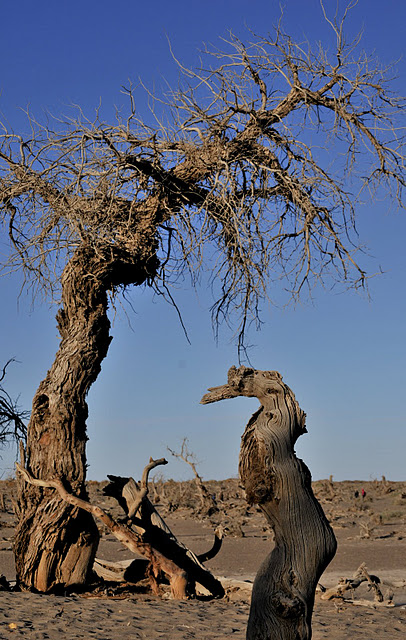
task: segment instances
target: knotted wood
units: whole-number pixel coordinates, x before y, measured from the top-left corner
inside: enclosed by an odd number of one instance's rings
[[[293,393],[283,382],[280,374],[274,371],[259,371],[244,367],[229,369],[228,384],[209,390],[202,400],[203,404],[239,396],[257,397],[262,405],[251,418],[242,437],[239,466],[240,476],[246,492],[247,502],[260,506],[274,532],[275,547],[261,565],[254,583],[246,640],[311,640],[311,621],[316,587],[320,576],[335,554],[336,542],[333,532],[311,488],[311,475],[305,464],[296,457],[294,449],[297,438],[306,432],[304,412],[300,409]]]

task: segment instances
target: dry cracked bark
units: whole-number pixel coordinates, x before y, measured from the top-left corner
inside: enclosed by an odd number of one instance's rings
[[[305,414],[300,408],[291,390],[283,383],[281,375],[274,371],[260,371],[244,367],[229,369],[227,384],[210,389],[201,402],[205,404],[239,396],[257,397],[262,406],[251,418],[242,437],[239,467],[241,480],[245,488],[247,501],[260,507],[274,531],[275,547],[262,564],[254,582],[247,634],[247,640],[268,640],[273,637],[282,640],[309,640],[311,636],[311,620],[317,583],[322,573],[335,554],[336,542],[333,532],[311,488],[311,475],[304,463],[295,456],[294,447],[297,438],[305,432]]]

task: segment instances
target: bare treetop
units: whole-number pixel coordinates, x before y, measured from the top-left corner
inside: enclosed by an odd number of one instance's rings
[[[135,264],[140,256],[150,264],[148,284],[161,291],[187,270],[196,283],[203,266],[210,268],[216,300],[212,310],[215,325],[235,311],[240,319],[238,333],[243,336],[248,322],[258,319],[259,301],[272,295],[272,283],[280,280],[292,299],[331,278],[352,287],[364,286],[366,273],[358,258],[359,244],[355,227],[356,204],[383,188],[401,205],[405,175],[403,142],[405,102],[391,93],[391,70],[383,68],[359,49],[359,40],[347,44],[342,23],[325,16],[336,36],[336,51],[294,42],[278,25],[271,37],[251,36],[252,42],[245,44],[231,35],[221,51],[206,51],[200,70],[191,71],[178,62],[181,72],[180,86],[164,100],[149,96],[156,126],[149,126],[136,111],[134,89],[124,89],[129,98],[129,114],[118,113],[113,124],[104,123],[97,113],[91,121],[78,109],[78,118],[42,124],[29,117],[31,136],[24,137],[3,128],[0,151],[0,198],[3,223],[8,227],[11,249],[4,269],[23,268],[28,279],[52,292],[57,292],[63,267],[80,247],[89,247],[116,271],[116,275],[107,284],[110,289],[138,282],[131,271],[117,275],[117,264]]]

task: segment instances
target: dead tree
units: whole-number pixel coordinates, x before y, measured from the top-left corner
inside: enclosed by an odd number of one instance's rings
[[[341,578],[335,587],[327,589],[321,586],[321,599],[325,600],[338,599],[350,604],[365,606],[376,608],[380,606],[385,607],[394,607],[392,587],[397,586],[391,583],[387,592],[384,597],[381,588],[381,581],[379,577],[369,573],[366,564],[362,563],[354,574],[352,578]],[[361,584],[367,582],[368,591],[374,593],[374,601],[364,599],[355,599],[354,592]],[[351,591],[351,597],[346,597],[347,591]]]
[[[244,486],[248,503],[259,505],[275,534],[275,548],[263,562],[254,581],[247,635],[247,640],[268,640],[273,637],[282,640],[309,640],[311,636],[311,621],[316,587],[322,573],[335,554],[336,542],[333,532],[323,512],[312,491],[310,472],[303,462],[295,456],[294,448],[297,438],[306,432],[304,412],[300,408],[292,392],[276,371],[259,371],[244,367],[232,367],[228,373],[228,384],[212,388],[200,401],[205,404],[239,396],[258,397],[261,407],[251,418],[242,437],[239,467],[241,481]]]
[[[85,499],[87,393],[98,375],[110,343],[108,301],[129,286],[148,286],[172,299],[169,286],[187,272],[196,285],[202,270],[211,274],[215,299],[212,311],[215,326],[234,317],[240,354],[248,325],[258,323],[262,300],[269,299],[272,285],[284,279],[283,288],[293,301],[320,282],[337,282],[356,287],[365,286],[366,272],[360,261],[355,223],[358,199],[382,187],[400,203],[406,174],[399,117],[405,114],[403,103],[386,85],[389,73],[357,50],[358,42],[346,43],[342,25],[329,20],[337,46],[333,54],[296,43],[278,27],[272,36],[256,37],[246,45],[231,35],[224,51],[208,52],[201,69],[191,71],[180,65],[186,84],[159,101],[167,115],[157,114],[157,128],[152,128],[136,114],[134,90],[128,88],[129,112],[117,114],[116,122],[104,123],[98,113],[90,119],[79,109],[77,118],[37,121],[28,113],[29,135],[23,136],[3,126],[0,135],[0,221],[8,233],[9,253],[3,261],[4,273],[21,269],[27,284],[60,302],[57,322],[61,340],[55,360],[34,397],[26,447],[27,469],[35,477],[64,477],[68,490],[81,499]],[[42,591],[85,582],[97,545],[97,531],[91,515],[68,504],[51,490],[19,482],[19,518],[15,541],[17,579],[21,587]]]
[[[218,510],[215,499],[212,496],[203,482],[202,478],[198,472],[195,456],[188,448],[188,438],[183,438],[180,452],[176,452],[168,447],[167,447],[172,456],[176,457],[182,460],[191,467],[192,471],[193,471],[195,484],[200,500],[200,512],[207,515],[211,515]]]

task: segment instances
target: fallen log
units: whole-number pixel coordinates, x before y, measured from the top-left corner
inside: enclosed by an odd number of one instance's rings
[[[110,582],[119,583],[123,582],[135,584],[144,579],[147,574],[148,560],[144,558],[133,558],[114,562],[101,559],[96,557],[93,564],[93,570],[97,576],[101,578],[106,582]]]
[[[347,604],[351,604],[357,606],[365,606],[371,608],[391,608],[395,607],[395,603],[391,600],[379,602],[375,601],[371,601],[366,599],[361,599],[343,598],[343,602]]]
[[[97,575],[105,581],[116,582],[123,582],[136,583],[145,578],[148,561],[142,558],[130,559],[113,562],[96,557],[93,565],[93,569]],[[218,552],[221,547],[222,535],[220,528],[215,533],[215,539],[212,548],[205,553],[197,555],[197,560],[201,563],[213,558]],[[203,587],[204,595],[212,595],[211,592]],[[219,577],[215,578],[224,586],[224,579]]]

